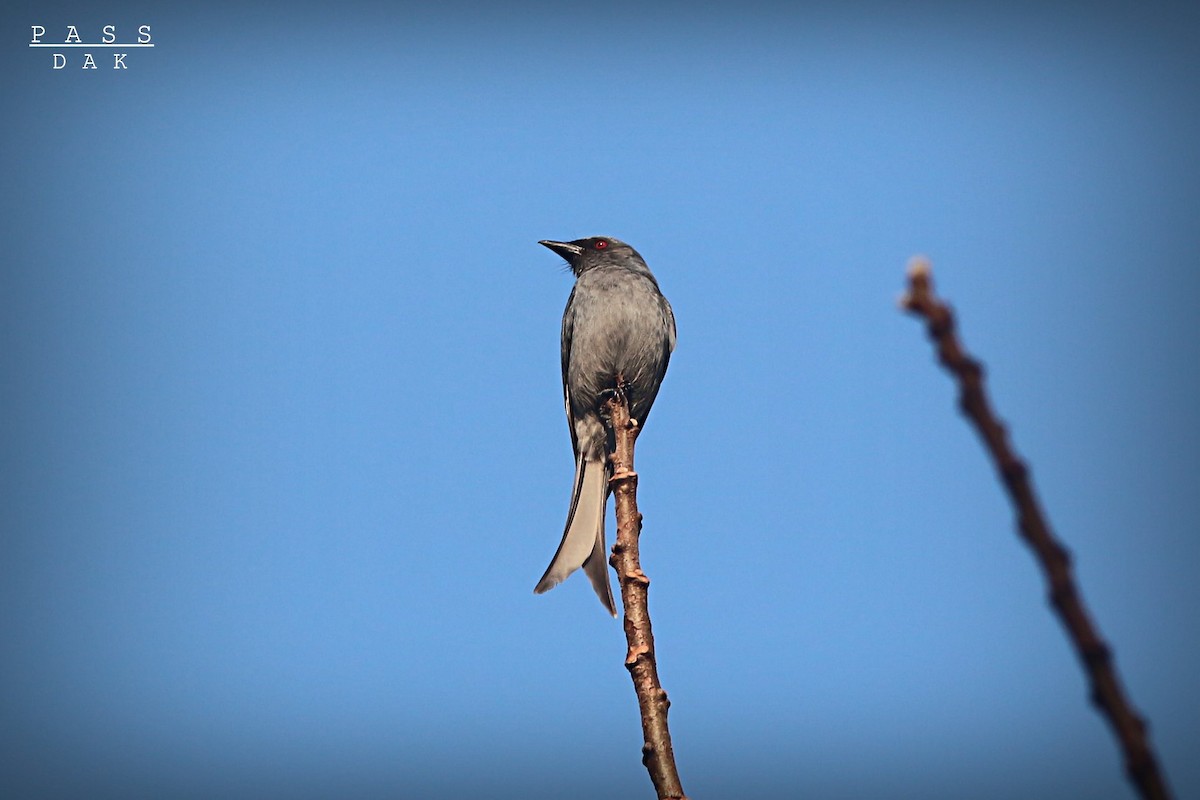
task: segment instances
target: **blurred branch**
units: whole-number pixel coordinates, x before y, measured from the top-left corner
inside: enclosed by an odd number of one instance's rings
[[[624,626],[628,647],[625,664],[630,673],[638,700],[644,736],[643,761],[660,799],[686,800],[676,766],[667,720],[669,702],[658,677],[654,644],[648,607],[649,580],[640,567],[639,540],[642,519],[636,504],[637,475],[634,471],[634,445],[638,432],[637,422],[631,419],[624,393],[617,392],[605,402],[606,421],[615,440],[611,458],[613,469],[610,486],[615,497],[617,536],[610,562],[617,572],[624,611]]]
[[[1056,539],[1043,514],[1027,468],[1010,445],[1005,428],[995,417],[984,390],[982,365],[966,353],[957,338],[952,310],[933,294],[930,265],[924,259],[912,259],[908,270],[909,291],[901,300],[902,308],[925,319],[929,336],[935,344],[939,360],[959,384],[959,407],[978,431],[1015,508],[1020,535],[1033,550],[1047,579],[1050,602],[1065,628],[1090,681],[1092,702],[1108,720],[1123,750],[1128,777],[1146,800],[1164,800],[1171,796],[1147,736],[1145,724],[1126,697],[1109,648],[1093,625],[1073,576],[1069,552]]]

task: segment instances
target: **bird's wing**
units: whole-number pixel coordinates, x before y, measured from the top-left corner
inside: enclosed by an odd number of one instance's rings
[[[571,400],[568,379],[575,314],[574,306],[575,289],[573,288],[564,313],[562,325],[561,342],[561,358],[563,389],[565,409],[572,442],[572,450],[578,457],[578,449],[577,436],[571,406]]]
[[[670,358],[676,346],[676,325],[672,307],[667,299],[660,294],[666,329],[666,346],[658,373],[655,378],[656,386],[664,379]]]
[[[673,353],[676,345],[676,323],[672,308],[668,300],[660,294],[662,301],[664,315],[667,323],[668,329],[667,335],[668,341],[668,353]]]

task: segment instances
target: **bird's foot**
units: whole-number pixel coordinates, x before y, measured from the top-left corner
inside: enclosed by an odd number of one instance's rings
[[[603,405],[607,403],[611,400],[615,400],[627,403],[630,384],[618,375],[614,388],[605,388],[600,392],[599,397],[600,404]]]

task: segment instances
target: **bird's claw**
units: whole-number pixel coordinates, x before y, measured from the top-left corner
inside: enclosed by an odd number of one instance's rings
[[[604,405],[614,399],[620,402],[627,402],[629,388],[630,384],[621,378],[618,377],[616,384],[613,388],[607,388],[600,391],[599,396],[600,405]]]

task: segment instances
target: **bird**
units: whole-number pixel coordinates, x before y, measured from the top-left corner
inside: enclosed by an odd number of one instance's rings
[[[631,418],[642,428],[659,390],[677,341],[674,313],[642,256],[626,242],[607,236],[597,236],[569,241],[542,240],[538,242],[565,259],[576,280],[563,315],[561,339],[561,361],[565,409],[575,458],[573,487],[564,533],[555,555],[533,591],[544,594],[582,566],[602,604],[613,617],[617,616],[606,558],[604,528],[611,470],[609,438],[601,417],[601,404],[616,391],[624,392]]]

